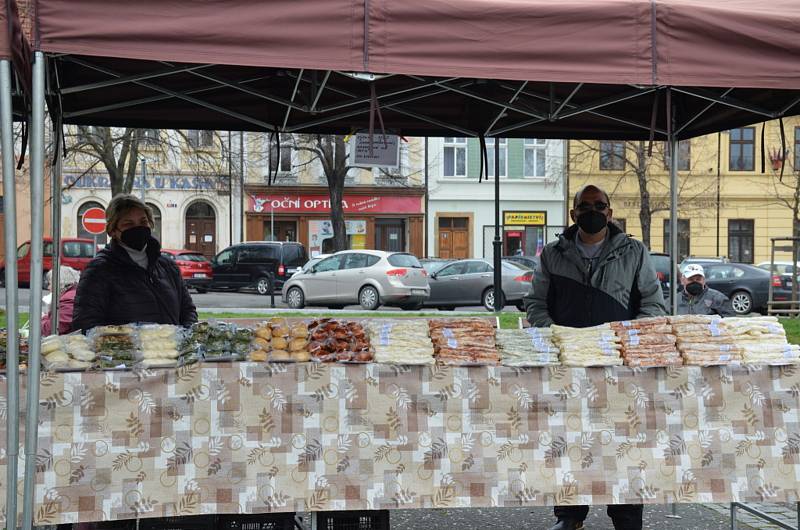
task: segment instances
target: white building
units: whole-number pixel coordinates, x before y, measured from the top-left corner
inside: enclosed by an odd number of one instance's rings
[[[489,179],[479,183],[480,161],[480,148],[478,140],[463,138],[431,138],[429,142],[429,162],[428,255],[446,258],[482,257],[491,258],[495,228],[494,187],[494,139],[487,139]],[[512,255],[521,251],[526,255],[536,255],[546,243],[552,240],[563,230],[565,222],[565,142],[560,140],[514,139],[500,139],[500,192],[501,230],[504,255]]]

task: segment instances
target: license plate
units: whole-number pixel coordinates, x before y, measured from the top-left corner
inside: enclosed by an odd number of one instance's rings
[[[411,292],[413,294],[425,294],[426,292],[426,290],[422,289],[412,289]]]
[[[194,273],[193,276],[195,278],[207,278],[207,274],[205,273]]]

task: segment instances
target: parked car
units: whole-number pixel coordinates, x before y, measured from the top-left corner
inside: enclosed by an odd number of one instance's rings
[[[338,252],[314,265],[307,271],[302,271],[290,279],[283,287],[282,299],[290,308],[299,309],[306,306],[319,305],[337,308],[359,303],[365,310],[374,310],[383,305],[398,306],[404,309],[419,309],[429,295],[428,275],[416,257],[410,254],[368,250]]]
[[[213,279],[211,285],[212,289],[229,289],[254,288],[260,295],[267,295],[282,287],[287,279],[289,278],[307,262],[306,248],[299,242],[271,242],[249,242],[237,244],[227,248],[215,256],[212,260]]]
[[[769,285],[771,281],[779,281],[779,277],[771,274],[767,271],[752,265],[737,263],[703,262],[695,262],[703,266],[707,285],[711,288],[718,290],[730,298],[733,309],[737,314],[743,315],[753,311],[763,311],[767,304]],[[776,287],[774,294],[777,298],[786,295],[785,289]]]
[[[713,263],[728,263],[730,260],[726,257],[707,257],[693,256],[689,256],[684,258],[679,265],[679,269],[682,270],[689,264],[694,263],[698,264]]]
[[[206,293],[212,281],[213,275],[211,263],[204,255],[196,251],[188,250],[162,249],[161,254],[175,262],[181,272],[181,276],[188,288],[194,288],[198,294]]]
[[[429,282],[432,293],[424,305],[446,310],[451,310],[458,306],[482,305],[489,311],[494,311],[494,268],[488,260],[480,259],[467,259],[450,263],[430,275]],[[524,311],[522,298],[530,291],[534,271],[520,264],[504,260],[502,271],[502,285],[504,304],[511,304]]]
[[[669,254],[652,252],[651,251],[650,256],[663,292],[665,298],[669,296],[671,272],[671,260]]]
[[[95,243],[92,239],[84,238],[61,238],[61,264],[83,272],[96,253]],[[17,259],[18,281],[20,285],[28,285],[30,281],[31,264],[30,247],[30,241],[26,241],[17,248]],[[43,253],[43,273],[46,277],[46,273],[53,268],[53,240],[49,238],[44,238]],[[0,283],[5,284],[5,260],[0,260]],[[43,286],[47,283],[45,278]]]
[[[540,267],[540,256],[528,256],[522,255],[520,256],[505,256],[501,259],[521,264],[534,271],[538,271]]]
[[[787,274],[791,275],[793,273],[794,263],[790,261],[775,261],[772,265],[770,261],[765,261],[756,265],[756,266],[765,270],[770,271],[774,274],[782,275]],[[797,262],[797,267],[800,276],[800,262]]]

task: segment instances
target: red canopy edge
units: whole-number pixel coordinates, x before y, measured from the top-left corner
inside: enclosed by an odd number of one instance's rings
[[[106,1],[90,0],[38,0],[36,20],[37,49],[48,52],[172,62],[350,71],[537,81],[720,87],[724,86],[792,89],[800,87],[800,72],[795,65],[800,52],[800,3],[793,0],[657,0],[575,0],[569,1],[527,0],[369,0],[366,20],[363,0],[296,0],[200,2],[169,0]],[[369,28],[365,49],[364,26]]]
[[[31,48],[23,33],[17,5],[15,0],[5,0],[0,7],[0,59],[11,61],[25,92],[29,94],[31,83]]]

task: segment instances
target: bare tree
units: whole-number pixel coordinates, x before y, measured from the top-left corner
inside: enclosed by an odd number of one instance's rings
[[[218,155],[226,152],[226,143],[220,135],[212,131],[191,131],[204,136],[206,141],[202,145],[188,133],[184,131],[164,131],[153,129],[98,127],[79,126],[67,128],[65,132],[65,153],[79,167],[92,166],[102,166],[108,174],[112,195],[131,192],[138,173],[138,164],[143,155],[153,156],[165,165],[179,157],[186,161],[194,172],[217,176],[225,173],[226,158]]]
[[[648,141],[609,142],[604,146],[602,142],[590,141],[577,141],[572,145],[578,147],[570,150],[569,164],[574,175],[587,177],[591,175],[579,175],[582,168],[596,168],[602,165],[614,171],[611,184],[605,183],[608,193],[613,196],[627,179],[635,179],[638,192],[639,219],[642,231],[642,242],[651,249],[652,219],[655,213],[670,210],[670,199],[669,178],[664,178],[664,173],[668,173],[669,157],[664,144],[660,142],[653,145],[652,156],[649,156]],[[684,212],[688,208],[704,209],[698,200],[708,195],[714,185],[711,180],[700,178],[705,175],[691,174],[694,166],[705,167],[700,163],[695,163],[679,179],[679,194]],[[655,178],[660,172],[663,178]],[[591,176],[597,176],[594,171]]]

